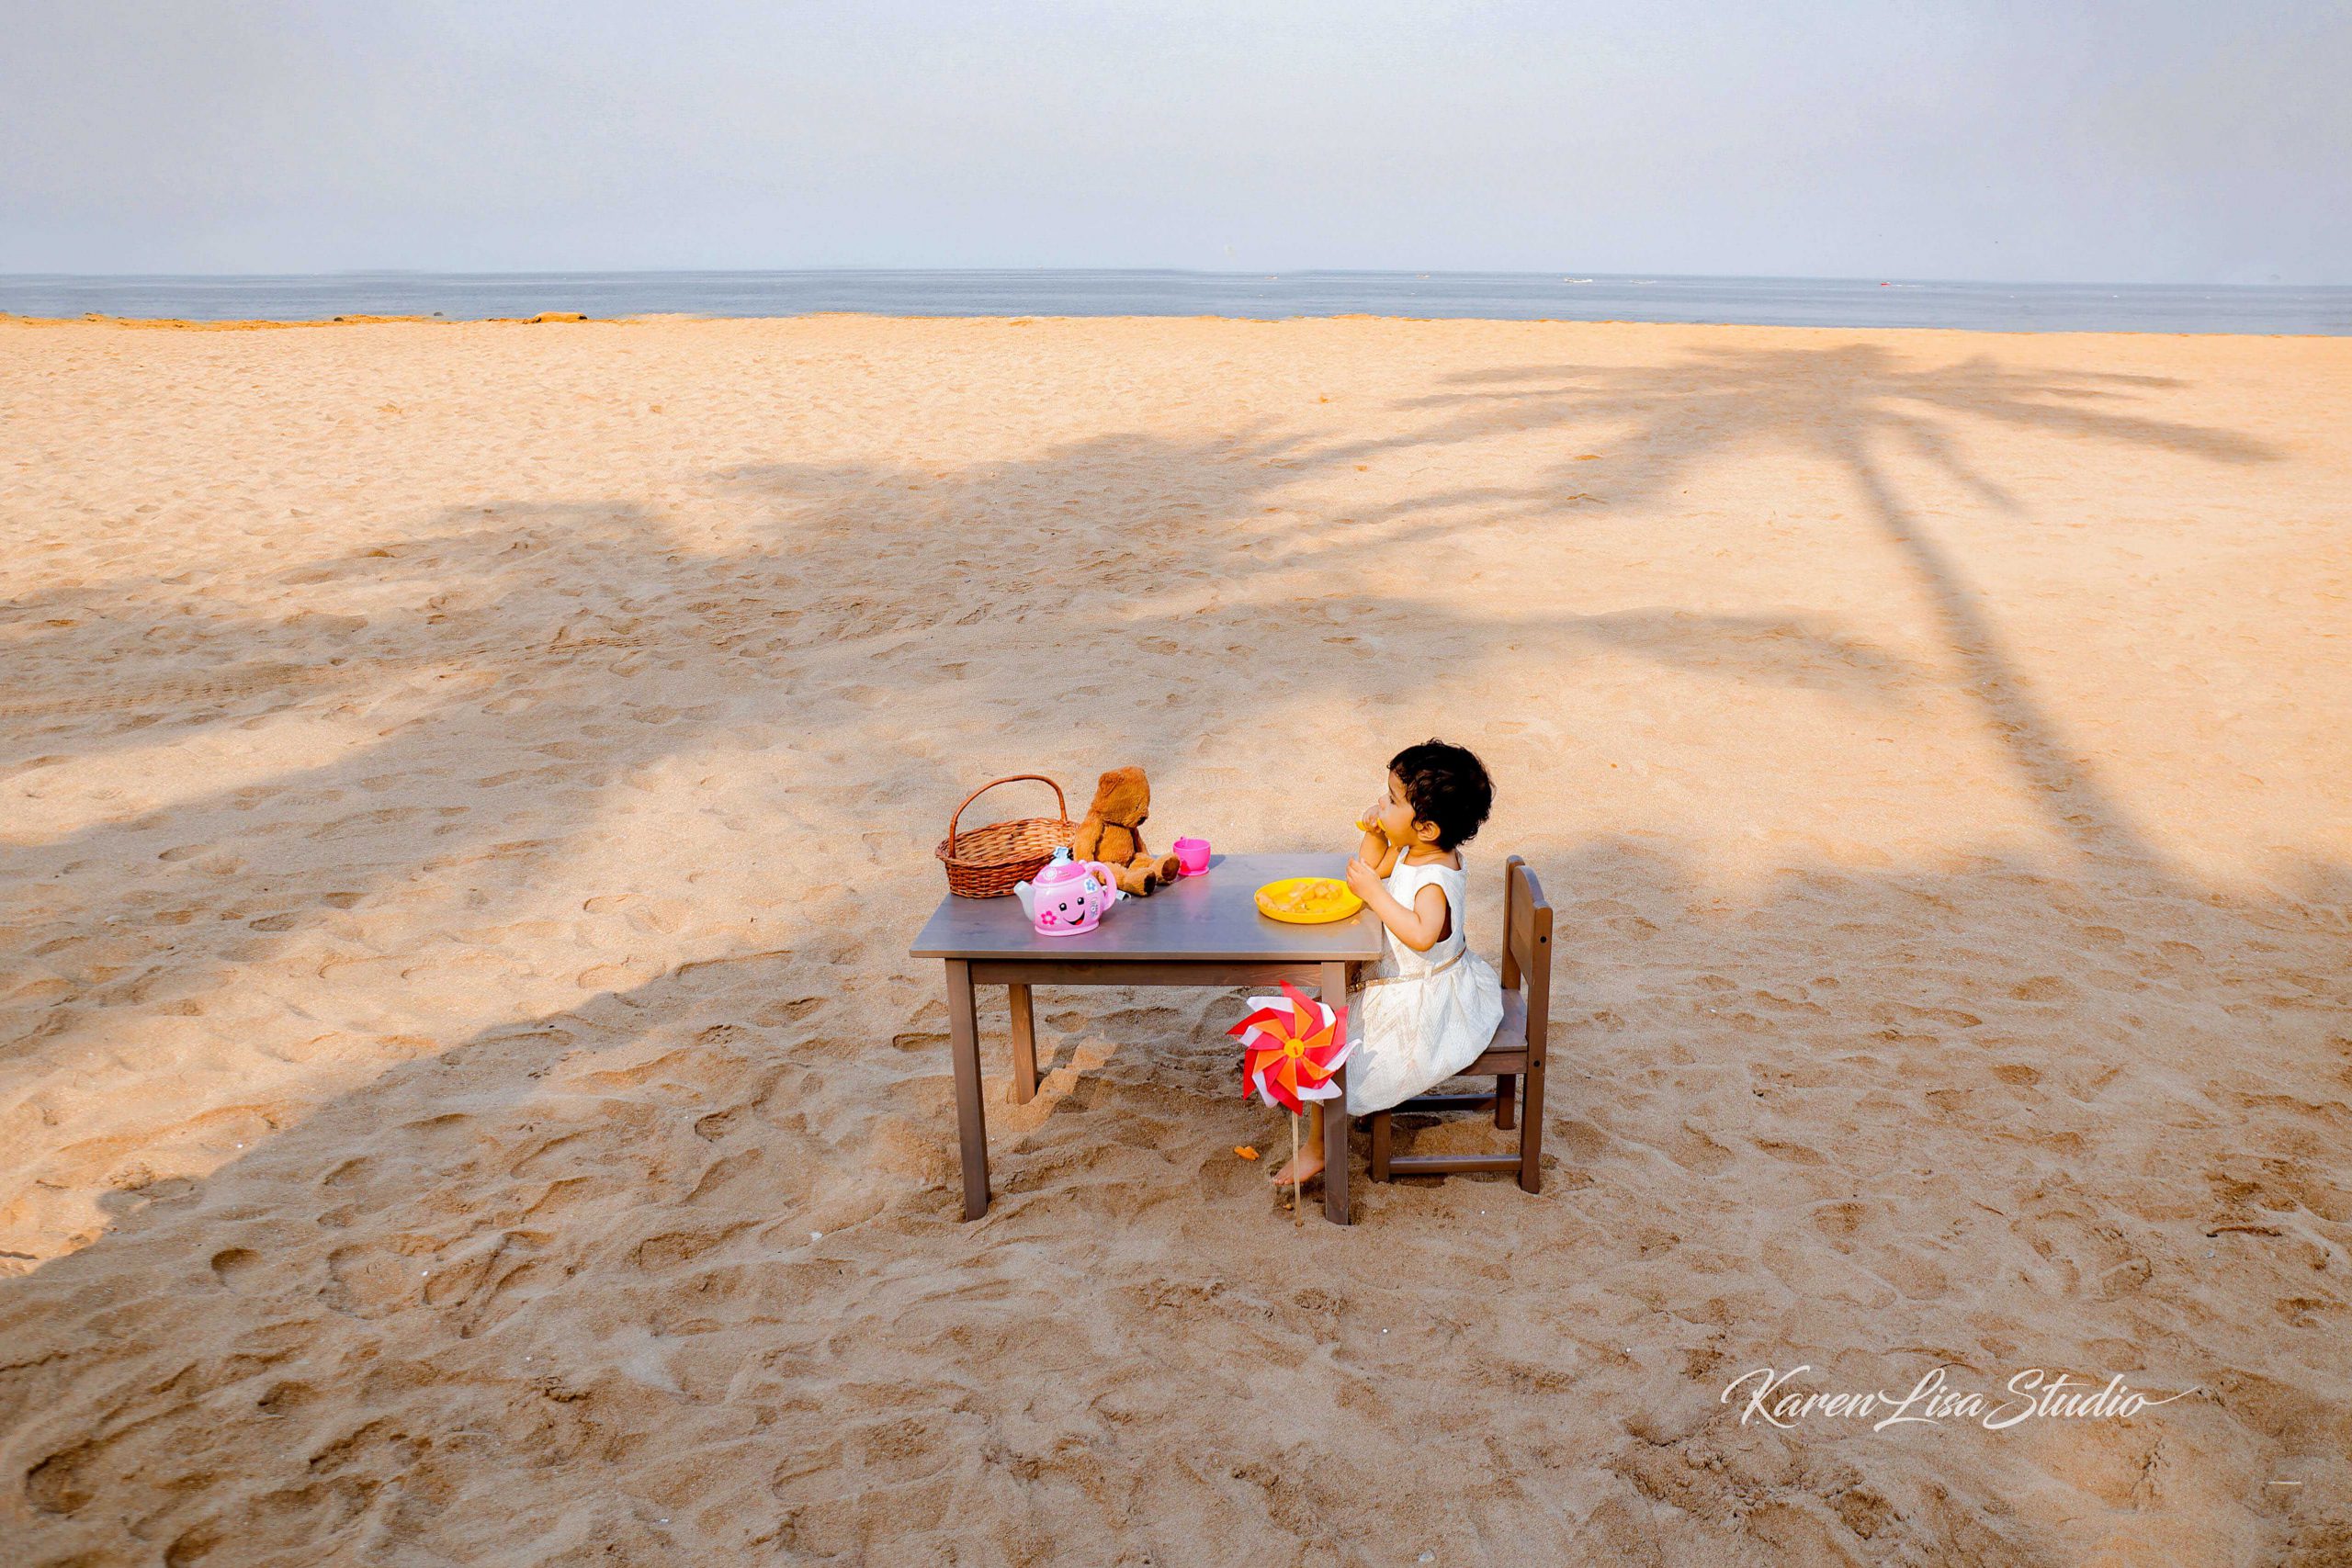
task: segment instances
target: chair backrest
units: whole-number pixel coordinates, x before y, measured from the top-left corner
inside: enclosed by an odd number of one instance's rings
[[[1505,990],[1525,989],[1527,1044],[1531,1056],[1542,1055],[1547,1032],[1552,953],[1552,911],[1537,878],[1521,857],[1514,854],[1507,859],[1503,953],[1499,977]]]

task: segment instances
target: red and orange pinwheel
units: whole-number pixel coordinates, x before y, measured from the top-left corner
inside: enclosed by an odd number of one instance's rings
[[[1227,1032],[1240,1037],[1244,1045],[1243,1072],[1247,1086],[1256,1089],[1268,1103],[1299,1114],[1305,1100],[1330,1099],[1341,1092],[1333,1077],[1351,1051],[1346,1036],[1346,1008],[1335,1010],[1311,998],[1285,981],[1279,998],[1250,998],[1252,1011]]]
[[[1294,1223],[1298,1221],[1303,1178],[1298,1175],[1298,1119],[1306,1101],[1338,1097],[1343,1087],[1334,1077],[1352,1050],[1346,1034],[1346,1011],[1312,999],[1285,981],[1280,997],[1250,998],[1252,1011],[1228,1032],[1243,1040],[1245,1094],[1252,1088],[1269,1103],[1290,1111]]]

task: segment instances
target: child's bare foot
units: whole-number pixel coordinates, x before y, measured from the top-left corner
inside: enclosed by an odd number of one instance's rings
[[[1270,1174],[1270,1180],[1280,1186],[1291,1186],[1295,1180],[1302,1182],[1317,1177],[1325,1169],[1325,1159],[1319,1148],[1311,1146],[1302,1149],[1293,1161],[1286,1163]]]

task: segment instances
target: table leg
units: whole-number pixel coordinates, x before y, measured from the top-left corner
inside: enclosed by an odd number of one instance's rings
[[[986,1134],[974,992],[968,962],[962,960],[945,960],[945,976],[964,1193],[964,1217],[967,1222],[984,1216],[989,1202]]]
[[[1011,1019],[1012,1069],[1012,1097],[1015,1103],[1026,1103],[1034,1098],[1038,1087],[1031,988],[1027,984],[1014,984],[1007,987]]]
[[[1345,1091],[1347,1068],[1343,1064],[1336,1076],[1341,1093],[1324,1102],[1325,1206],[1328,1220],[1343,1225],[1351,1223],[1349,1190],[1349,1121]],[[1336,1010],[1347,1000],[1347,965],[1344,962],[1323,964],[1319,982],[1320,999]]]

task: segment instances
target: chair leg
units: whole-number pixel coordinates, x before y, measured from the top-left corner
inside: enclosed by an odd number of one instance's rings
[[[1514,1096],[1518,1075],[1499,1074],[1497,1077],[1495,1124],[1498,1129],[1510,1130],[1513,1127]]]
[[[1390,1177],[1391,1149],[1391,1118],[1389,1111],[1381,1111],[1369,1116],[1371,1154],[1370,1173],[1373,1179],[1385,1182]]]
[[[1532,1194],[1540,1192],[1541,1183],[1540,1159],[1543,1127],[1543,1098],[1544,1066],[1543,1058],[1538,1055],[1527,1064],[1521,1143],[1521,1165],[1519,1183],[1524,1190]]]

